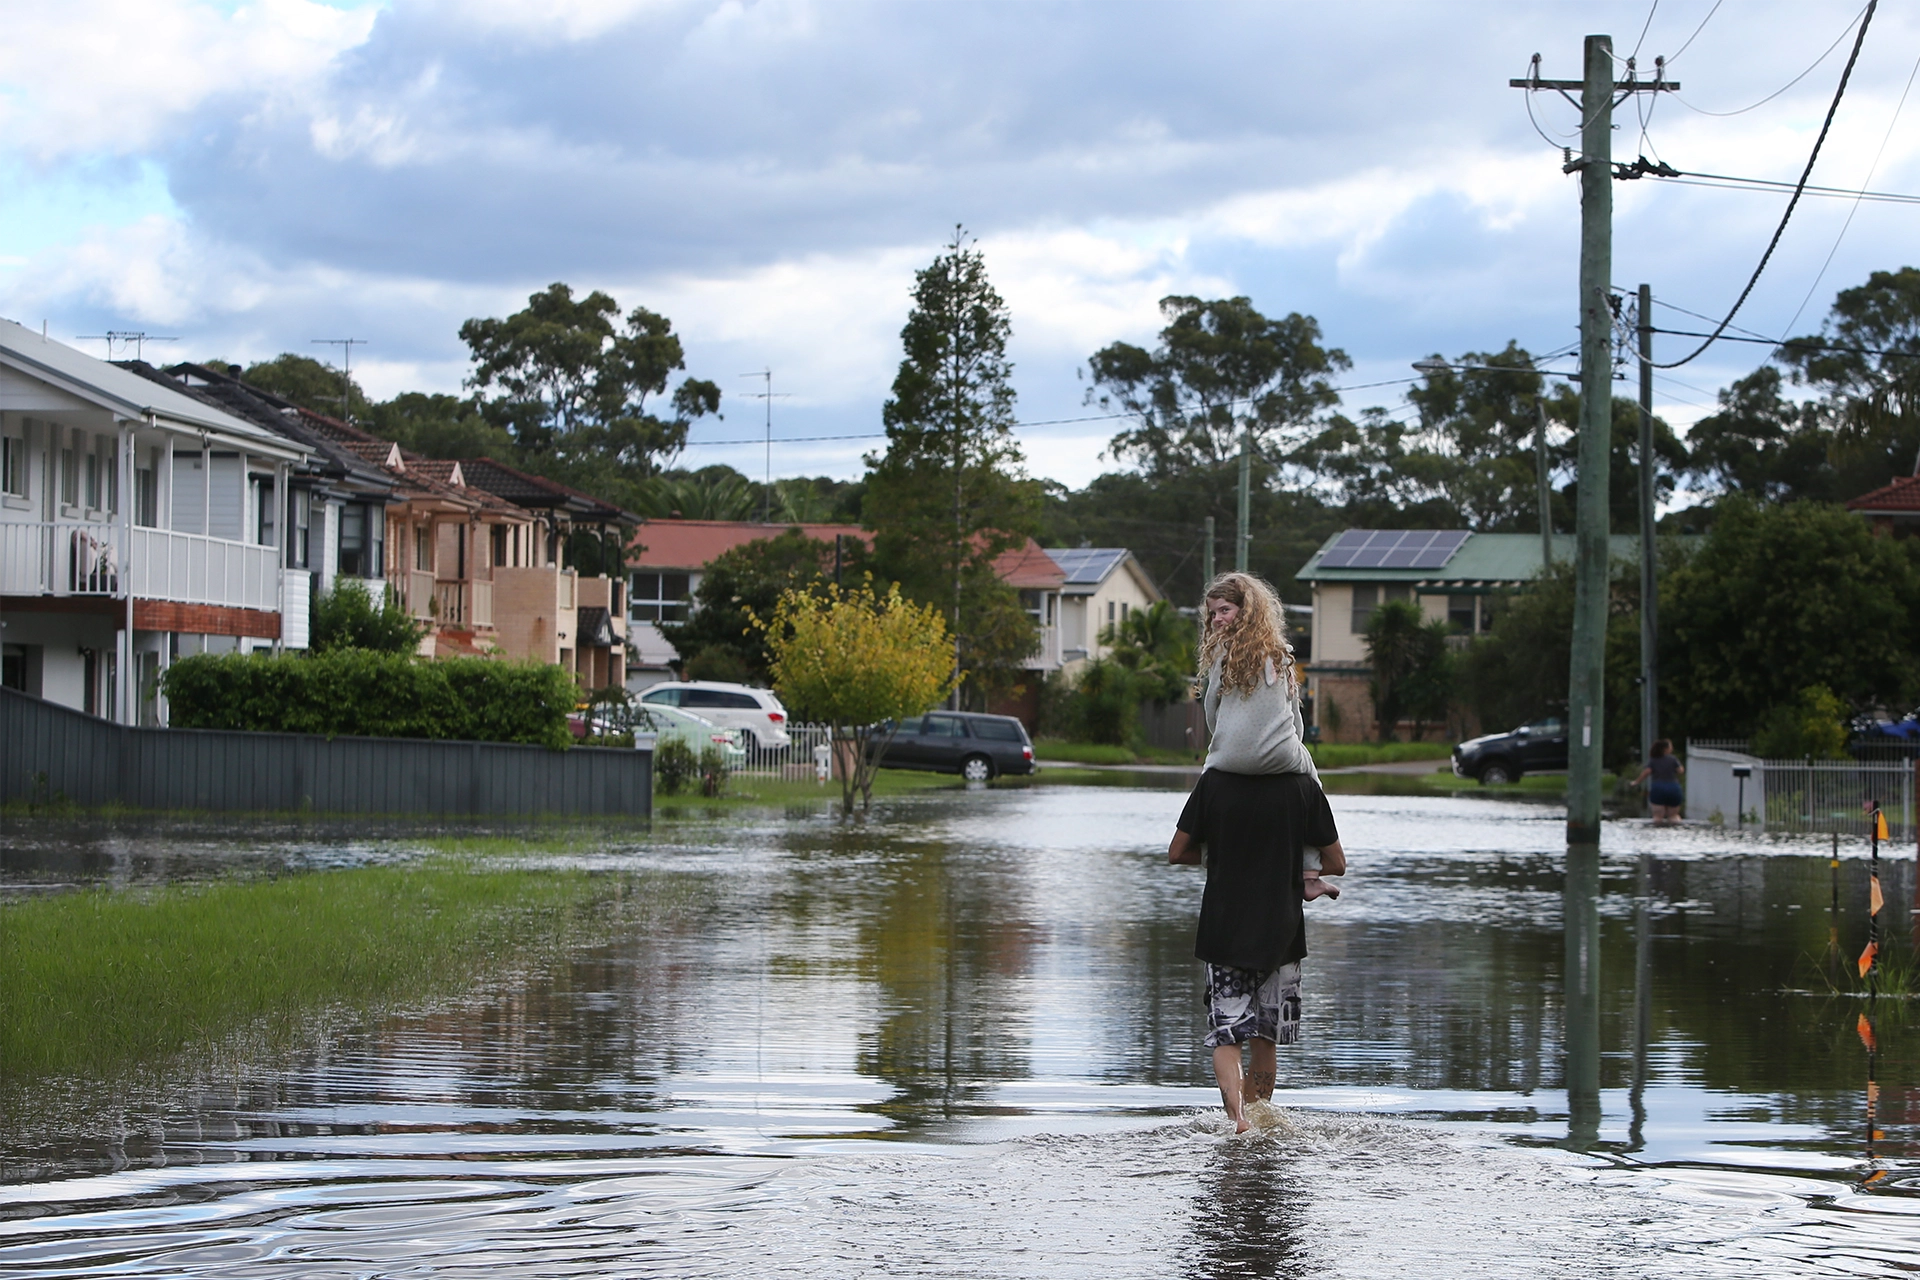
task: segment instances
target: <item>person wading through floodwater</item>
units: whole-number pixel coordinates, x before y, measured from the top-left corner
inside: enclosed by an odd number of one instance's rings
[[[1249,574],[1227,573],[1210,582],[1205,597],[1206,621],[1195,692],[1202,696],[1211,739],[1204,770],[1182,813],[1168,851],[1169,863],[1199,865],[1205,850],[1206,877],[1194,954],[1206,965],[1207,1044],[1226,1111],[1239,1133],[1250,1129],[1246,1103],[1270,1101],[1277,1074],[1276,1045],[1296,1042],[1299,1021],[1301,961],[1306,955],[1302,901],[1339,892],[1320,877],[1345,874],[1346,864],[1333,817],[1303,739],[1299,680],[1278,596],[1267,583]],[[1242,1046],[1250,1046],[1251,1060],[1243,1069]]]

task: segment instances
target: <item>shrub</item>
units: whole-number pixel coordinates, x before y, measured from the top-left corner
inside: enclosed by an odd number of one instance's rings
[[[729,773],[725,752],[717,744],[708,744],[701,748],[698,759],[698,770],[701,781],[702,794],[708,796],[718,796],[724,789]]]
[[[699,771],[700,763],[692,748],[683,738],[663,738],[657,742],[653,757],[655,789],[662,794],[678,794]]]
[[[1754,753],[1767,759],[1795,759],[1799,758],[1844,759],[1848,733],[1848,708],[1826,685],[1812,685],[1800,690],[1791,701],[1780,704],[1768,711],[1753,739]]]
[[[406,655],[358,649],[340,649],[309,655],[196,655],[174,663],[162,681],[174,726],[185,728],[524,743],[562,749],[572,744],[566,718],[577,695],[572,681],[560,667],[496,662],[472,658],[430,662]]]
[[[376,605],[364,581],[344,576],[336,580],[333,589],[316,600],[311,621],[311,650],[316,653],[345,649],[362,649],[385,653],[413,653],[428,624],[410,616],[395,600],[390,589],[383,588],[380,603]]]

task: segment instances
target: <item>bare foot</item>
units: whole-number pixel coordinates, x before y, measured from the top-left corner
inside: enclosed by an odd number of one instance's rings
[[[1244,1115],[1235,1118],[1235,1133],[1238,1134],[1248,1132],[1252,1126],[1250,1121]]]
[[[1313,901],[1323,896],[1336,899],[1340,896],[1340,889],[1319,877],[1309,876],[1303,880],[1303,901]]]

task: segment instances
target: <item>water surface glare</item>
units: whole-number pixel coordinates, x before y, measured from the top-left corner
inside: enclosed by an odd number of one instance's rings
[[[1811,1276],[1907,1274],[1920,1269],[1920,1009],[1877,1003],[1877,1137],[1868,1137],[1869,1058],[1855,1028],[1865,1002],[1831,991],[1836,960],[1865,941],[1865,847],[1843,844],[1837,918],[1826,845],[1612,823],[1602,853],[1602,1096],[1594,1130],[1573,1140],[1560,1066],[1560,809],[1477,798],[1334,795],[1354,871],[1340,901],[1311,905],[1302,1044],[1282,1051],[1280,1104],[1250,1136],[1226,1131],[1207,1067],[1192,932],[1202,873],[1163,865],[1180,791],[1046,786],[916,795],[849,824],[812,809],[659,822],[651,833],[536,833],[486,861],[587,867],[614,883],[684,883],[682,906],[493,983],[467,1000],[340,1025],[288,1060],[182,1077],[150,1099],[71,1109],[88,1082],[60,1082],[61,1121],[19,1122],[0,1150],[0,1274],[59,1276],[879,1275],[982,1276]],[[297,828],[99,831],[15,824],[0,834],[0,892],[408,860],[419,837]],[[1882,870],[1895,919],[1913,896],[1911,849]]]

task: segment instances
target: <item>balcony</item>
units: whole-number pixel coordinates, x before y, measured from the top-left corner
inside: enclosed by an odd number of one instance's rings
[[[434,593],[437,620],[441,626],[462,630],[493,627],[493,584],[489,581],[453,581],[436,581]]]
[[[1026,669],[1057,670],[1062,664],[1062,650],[1061,629],[1056,625],[1043,625],[1038,628],[1039,643],[1036,649],[1023,664]]]
[[[436,582],[434,574],[430,571],[412,570],[403,572],[402,581],[404,603],[409,614],[416,619],[431,620],[435,617],[436,599]]]
[[[276,612],[281,609],[278,549],[194,534],[147,528],[132,529],[131,556],[125,554],[127,530],[116,525],[76,522],[25,522],[0,524],[0,594],[29,596],[125,596],[127,584],[136,598],[225,606]]]

